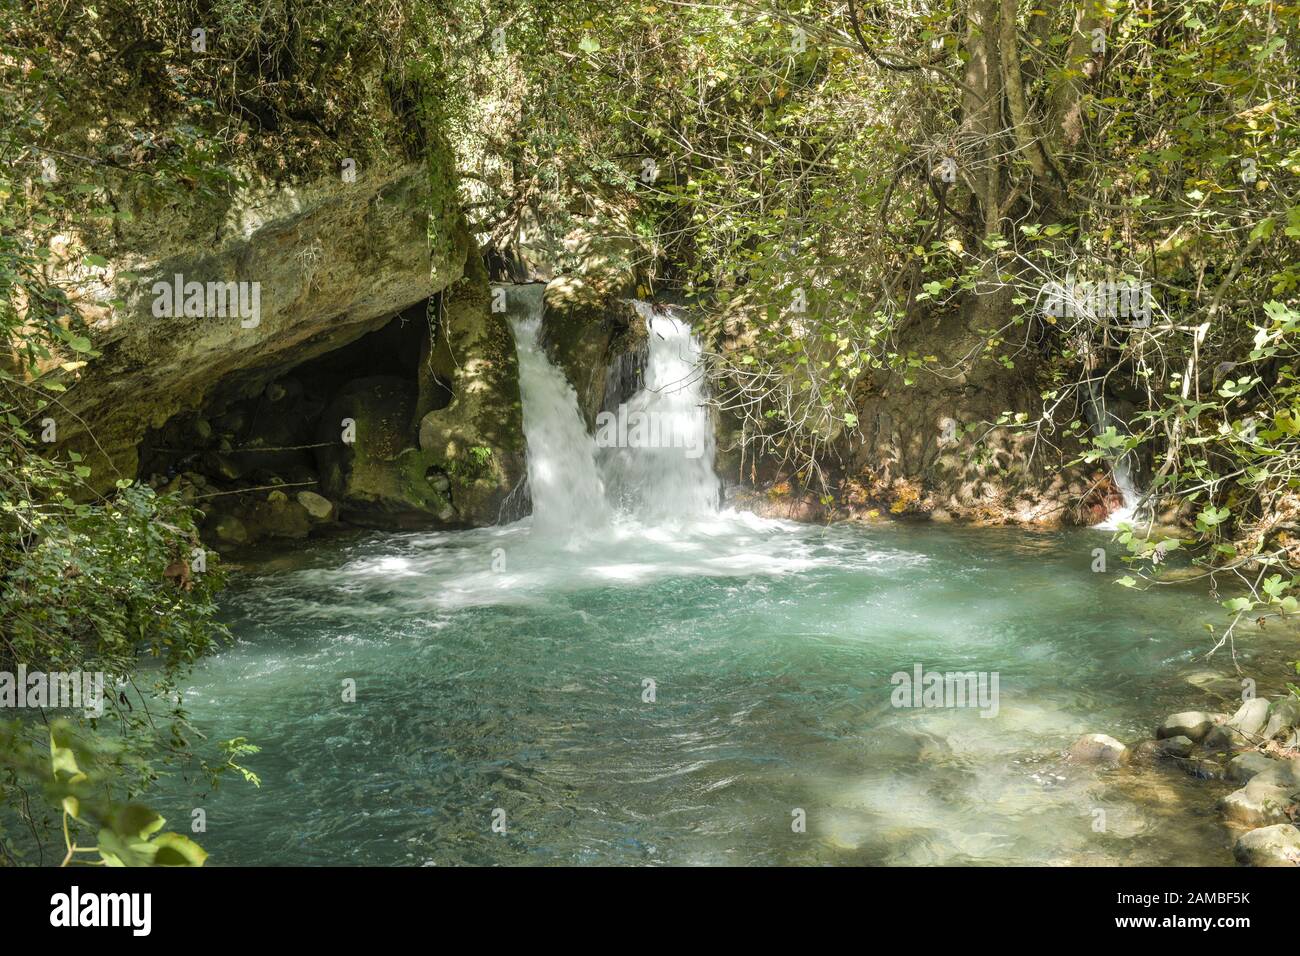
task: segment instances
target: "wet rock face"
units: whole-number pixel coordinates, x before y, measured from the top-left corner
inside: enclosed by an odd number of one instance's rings
[[[499,521],[503,505],[527,472],[517,354],[507,314],[493,311],[491,290],[481,258],[475,256],[466,266],[466,275],[443,293],[432,337],[424,341],[418,367],[418,390],[410,427],[422,461],[427,462],[423,478],[436,496],[448,494],[438,488],[448,487],[456,523],[479,526]]]
[[[467,523],[454,504],[440,453],[418,447],[409,427],[418,395],[413,382],[390,376],[377,376],[349,382],[322,415],[318,437],[323,447],[318,450],[322,488],[327,498],[338,503],[341,516],[352,523],[380,527],[404,528],[425,527],[435,522],[449,526]]]
[[[577,394],[579,405],[589,429],[594,431],[597,416],[601,410],[614,410],[641,388],[647,355],[645,323],[629,301],[588,296],[566,278],[549,282],[545,291],[545,305],[541,333],[541,343],[551,361],[563,371]]]

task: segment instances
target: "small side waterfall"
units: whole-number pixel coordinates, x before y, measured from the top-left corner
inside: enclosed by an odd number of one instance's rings
[[[1093,527],[1098,530],[1118,530],[1121,523],[1131,523],[1139,519],[1144,496],[1138,488],[1133,476],[1134,468],[1133,455],[1129,453],[1112,460],[1111,465],[1113,480],[1122,498],[1122,505]],[[1109,425],[1122,428],[1122,423],[1106,409],[1104,399],[1096,382],[1089,379],[1087,411],[1096,434],[1101,435]]]
[[[579,411],[576,394],[561,370],[552,365],[538,342],[543,305],[541,284],[513,286],[508,302],[511,311],[523,312],[513,321],[520,371],[524,431],[527,442],[527,470],[532,503],[534,529],[546,534],[567,534],[575,530],[592,529],[607,525],[610,517],[603,483],[596,464],[596,446]]]
[[[647,322],[648,356],[643,388],[615,411],[603,411],[597,421],[596,443],[600,449],[600,463],[620,509],[644,520],[659,521],[717,511],[721,484],[714,470],[714,441],[700,362],[702,349],[678,311],[635,300],[636,311]]]

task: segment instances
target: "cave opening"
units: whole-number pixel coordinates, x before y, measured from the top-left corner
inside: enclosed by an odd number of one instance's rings
[[[306,358],[231,373],[207,393],[197,407],[172,416],[163,426],[147,432],[140,446],[138,476],[160,494],[175,493],[203,510],[202,535],[219,549],[238,546],[265,537],[300,538],[348,516],[330,497],[340,469],[350,468],[352,435],[357,425],[343,403],[348,395],[367,388],[398,396],[405,413],[394,425],[393,445],[417,446],[419,415],[446,407],[453,397],[450,388],[429,369],[431,315],[437,315],[437,296],[412,304],[378,327],[334,348],[328,343],[307,343],[295,353]]]

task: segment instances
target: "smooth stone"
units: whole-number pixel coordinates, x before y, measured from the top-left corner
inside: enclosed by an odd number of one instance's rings
[[[1180,735],[1178,736],[1170,737],[1158,742],[1157,748],[1160,753],[1166,756],[1185,758],[1190,756],[1194,747],[1194,742],[1188,737]]]
[[[1300,726],[1300,699],[1292,696],[1278,699],[1270,706],[1268,720],[1263,732],[1264,739],[1270,740],[1284,736],[1289,737],[1295,728]]]
[[[1082,736],[1070,747],[1069,754],[1072,759],[1092,763],[1120,764],[1128,758],[1128,749],[1124,744],[1105,734],[1087,734]]]
[[[1258,735],[1264,728],[1267,722],[1270,708],[1269,700],[1263,698],[1253,698],[1244,702],[1235,714],[1225,724],[1247,736]]]
[[[243,471],[234,460],[224,454],[210,453],[204,457],[204,464],[209,473],[215,476],[228,481],[235,481],[243,477]]]
[[[1176,758],[1172,758],[1176,766],[1192,777],[1203,780],[1215,780],[1222,779],[1224,775],[1222,766],[1214,761],[1198,758]]]
[[[1157,729],[1157,738],[1184,737],[1194,742],[1202,740],[1215,725],[1214,715],[1203,712],[1183,712],[1169,715]]]
[[[1254,779],[1290,789],[1300,797],[1300,758],[1294,759],[1274,759],[1269,761],[1270,766]]]
[[[1271,769],[1274,763],[1270,758],[1256,751],[1249,751],[1238,755],[1231,760],[1228,767],[1228,778],[1235,782],[1243,784],[1247,783],[1257,775]]]
[[[1240,750],[1247,750],[1253,746],[1248,738],[1236,728],[1230,727],[1225,724],[1214,727],[1206,736],[1203,743],[1207,749],[1223,751]]]
[[[1278,785],[1268,780],[1270,771],[1258,774],[1242,788],[1227,795],[1218,802],[1219,809],[1229,821],[1251,828],[1290,822],[1286,810],[1294,802],[1292,788]]]
[[[1241,865],[1274,867],[1300,865],[1300,829],[1290,824],[1276,824],[1252,830],[1239,838],[1234,847],[1234,856]]]
[[[298,502],[308,513],[314,519],[318,521],[328,521],[334,514],[334,504],[328,499],[323,496],[311,491],[300,491],[296,497]]]
[[[281,505],[288,502],[288,497],[283,491],[277,490],[272,490],[267,496],[267,501],[274,505]]]
[[[228,544],[237,544],[246,542],[248,538],[247,532],[242,522],[232,515],[223,515],[217,519],[213,526],[213,531],[219,541]]]

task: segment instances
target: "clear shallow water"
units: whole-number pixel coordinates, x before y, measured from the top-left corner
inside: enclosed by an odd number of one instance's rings
[[[1214,705],[1237,690],[1231,679],[1203,687],[1207,670],[1230,675],[1228,659],[1198,660],[1208,645],[1201,620],[1220,621],[1220,612],[1195,585],[1133,595],[1090,569],[1093,548],[1108,545],[1101,533],[1046,534],[904,525],[824,529],[726,513],[646,528],[623,518],[588,540],[533,537],[528,523],[463,533],[384,535],[312,545],[311,551],[265,556],[239,576],[226,601],[236,645],[200,665],[185,699],[197,723],[215,738],[246,735],[265,749],[247,762],[264,778],[261,791],[233,781],[199,801],[175,786],[167,817],[188,820],[191,806],[205,807],[212,864],[533,864],[560,863],[756,864],[1231,864],[1230,839],[1212,809],[1226,785],[1193,780],[1174,770],[1099,770],[1065,765],[1060,753],[1082,732],[1104,732],[1134,744],[1169,711]],[[889,675],[918,663],[929,669],[998,671],[1001,709],[991,720],[974,709],[895,709]],[[1242,662],[1265,694],[1280,690],[1282,649],[1257,634]],[[791,832],[792,809],[806,811],[807,833]],[[342,702],[342,681],[356,680],[357,702]],[[656,681],[656,703],[642,702],[643,678]],[[1106,810],[1107,833],[1093,832],[1094,810]],[[505,810],[506,834],[490,829],[497,808]]]

